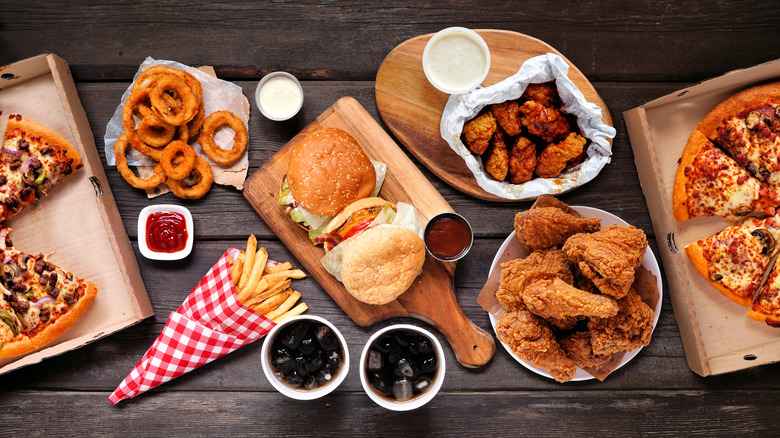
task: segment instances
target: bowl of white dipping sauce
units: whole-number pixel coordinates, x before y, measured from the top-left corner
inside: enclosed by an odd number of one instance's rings
[[[440,91],[450,94],[457,94],[464,93],[473,89],[480,85],[487,75],[490,65],[490,54],[487,44],[475,31],[461,27],[450,27],[437,32],[426,44],[423,54],[423,70],[430,83]]]
[[[267,75],[259,82],[255,92],[255,99],[258,107],[262,114],[270,120],[279,121],[287,120],[296,115],[301,108],[303,103],[303,90],[298,80],[291,74],[284,72],[274,72]]]

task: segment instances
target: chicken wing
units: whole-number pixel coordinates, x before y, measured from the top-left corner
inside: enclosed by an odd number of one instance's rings
[[[542,178],[553,178],[558,176],[566,167],[568,163],[580,156],[584,149],[587,140],[579,134],[572,132],[563,140],[558,143],[548,145],[542,152],[539,157],[536,168],[536,174]]]
[[[591,367],[598,368],[610,361],[612,354],[594,354],[591,339],[591,334],[587,331],[577,331],[564,337],[559,340],[559,344],[567,356],[575,362],[577,366],[584,368]]]
[[[514,222],[515,233],[522,244],[530,250],[545,249],[561,245],[572,235],[584,232],[588,233],[596,231],[600,228],[601,218],[587,218],[575,216],[555,207],[531,208],[526,211],[517,213]]]
[[[619,311],[615,316],[607,318],[590,318],[588,325],[594,354],[610,354],[621,351],[630,351],[642,346],[648,345],[651,339],[653,327],[654,312],[641,298],[634,289],[630,288],[626,296],[618,300]]]
[[[466,145],[473,153],[480,154],[484,153],[488,147],[491,139],[497,128],[497,125],[494,117],[490,111],[489,111],[464,124],[463,133]]]
[[[501,315],[498,319],[496,330],[498,339],[508,345],[514,353],[522,360],[531,364],[535,367],[545,368],[553,378],[559,382],[570,381],[576,373],[576,366],[574,361],[567,356],[561,348],[548,324],[542,319],[525,310],[516,312],[508,312]]]
[[[522,100],[532,100],[546,107],[561,107],[561,102],[554,82],[547,82],[549,83],[529,84],[521,97]]]
[[[520,134],[522,127],[519,118],[519,104],[515,101],[511,100],[505,102],[491,105],[491,110],[499,126],[510,136],[516,136]]]
[[[647,246],[647,240],[644,232],[632,226],[609,225],[594,233],[580,233],[572,236],[566,240],[563,249],[570,261],[577,264],[584,275],[591,279],[601,292],[619,299],[625,296],[634,280],[635,268],[642,262]]]
[[[564,253],[559,250],[533,251],[527,258],[512,260],[502,265],[500,284],[496,296],[501,305],[508,311],[524,310],[526,308],[523,299],[523,292],[526,286],[537,280],[559,278],[566,282],[572,283],[573,279],[569,262]]]
[[[529,311],[542,318],[581,317],[599,317],[604,318],[615,316],[619,310],[616,300],[608,296],[589,293],[576,288],[558,278],[537,280],[526,286],[523,291],[523,300]]]
[[[556,109],[541,105],[531,99],[519,107],[521,123],[527,128],[529,133],[539,137],[549,144],[564,138],[571,132],[571,125],[564,115]]]
[[[537,163],[536,144],[528,138],[522,136],[517,138],[511,150],[509,158],[509,179],[512,184],[521,184],[531,180]]]
[[[485,162],[485,171],[499,181],[503,181],[505,180],[509,170],[509,157],[503,133],[500,129],[497,129],[493,136],[492,146],[490,148],[487,153],[488,158]]]

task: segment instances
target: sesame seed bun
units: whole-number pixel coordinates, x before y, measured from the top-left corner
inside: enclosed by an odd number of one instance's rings
[[[393,225],[386,224],[370,228],[353,237],[343,257],[341,273],[346,290],[361,302],[379,305],[391,302],[407,290],[421,272],[425,258],[425,248],[422,239],[414,232],[405,228]]]
[[[343,130],[332,128],[323,128],[312,133],[295,146],[291,154],[287,177],[287,181],[293,196],[306,210],[321,216],[334,216],[352,202],[369,196],[374,189],[376,181],[376,174],[373,165],[354,138]]]

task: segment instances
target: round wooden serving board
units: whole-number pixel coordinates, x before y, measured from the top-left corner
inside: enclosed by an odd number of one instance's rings
[[[446,183],[465,194],[484,200],[502,202],[516,202],[486,192],[479,185],[461,157],[454,152],[440,136],[440,118],[449,95],[439,91],[428,82],[422,67],[422,54],[426,44],[433,34],[428,34],[407,40],[392,50],[385,59],[379,69],[376,81],[376,99],[379,112],[385,123],[399,141],[425,166]],[[535,38],[515,32],[499,30],[475,30],[489,46],[491,59],[490,70],[482,86],[492,85],[516,73],[525,60],[548,52],[561,56],[570,66],[568,76],[580,89],[587,101],[595,103],[602,108],[603,121],[612,127],[612,119],[605,103],[584,75],[565,57],[549,45]]]

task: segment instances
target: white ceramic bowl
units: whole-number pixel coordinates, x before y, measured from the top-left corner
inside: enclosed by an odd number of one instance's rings
[[[328,321],[323,318],[312,315],[302,315],[290,318],[276,325],[267,335],[261,350],[261,362],[264,374],[273,387],[284,395],[293,399],[300,400],[312,400],[325,396],[337,388],[343,381],[348,373],[350,364],[348,348],[345,339],[338,329]],[[276,376],[274,367],[271,362],[271,349],[274,339],[280,331],[294,322],[300,320],[309,320],[319,322],[329,327],[337,336],[342,348],[343,356],[343,362],[340,369],[331,381],[313,390],[295,388],[286,384]]]
[[[359,365],[361,383],[368,396],[377,404],[387,409],[395,411],[406,411],[415,409],[424,405],[434,398],[443,384],[446,366],[442,347],[435,336],[426,330],[416,326],[407,324],[396,324],[384,328],[375,333],[371,336],[363,349]],[[370,383],[368,379],[366,368],[366,364],[368,353],[373,343],[381,336],[386,333],[398,330],[406,330],[418,333],[430,339],[432,342],[437,360],[438,369],[431,385],[426,391],[406,401],[395,401],[384,397],[377,393]]]
[[[277,71],[268,74],[259,81],[255,91],[255,101],[258,108],[265,117],[274,121],[282,121],[287,120],[295,116],[300,110],[303,104],[304,96],[302,86],[295,76],[286,72]],[[287,85],[293,86],[292,90],[285,90],[278,88],[264,99],[261,96],[261,91],[266,84],[274,78],[283,78],[290,81]],[[288,110],[280,112],[275,111],[273,105],[280,105]],[[299,94],[295,95],[295,88]],[[277,90],[280,94],[275,94]],[[288,99],[292,100],[285,102]]]
[[[485,80],[490,68],[490,52],[487,45],[480,35],[469,29],[461,27],[450,27],[442,30],[433,35],[425,46],[422,58],[423,70],[429,82],[440,91],[450,94],[460,94],[473,90]],[[435,71],[442,67],[450,67],[450,70],[462,72],[467,70],[462,61],[462,56],[446,56],[446,60],[435,61],[434,57],[438,58],[433,48],[444,39],[453,37],[459,34],[474,42],[485,60],[485,65],[481,72],[474,72],[469,82],[462,78],[459,84],[452,83],[448,84],[440,80],[441,74],[437,75]],[[462,51],[457,55],[463,55]]]
[[[149,259],[156,260],[177,260],[185,258],[191,253],[194,241],[194,224],[192,216],[188,209],[181,206],[169,204],[159,204],[145,207],[139,214],[138,223],[138,238],[139,248],[142,255]],[[156,252],[151,250],[147,244],[146,235],[146,225],[148,217],[152,214],[159,212],[175,212],[184,215],[188,236],[185,248],[177,252],[170,253]]]

